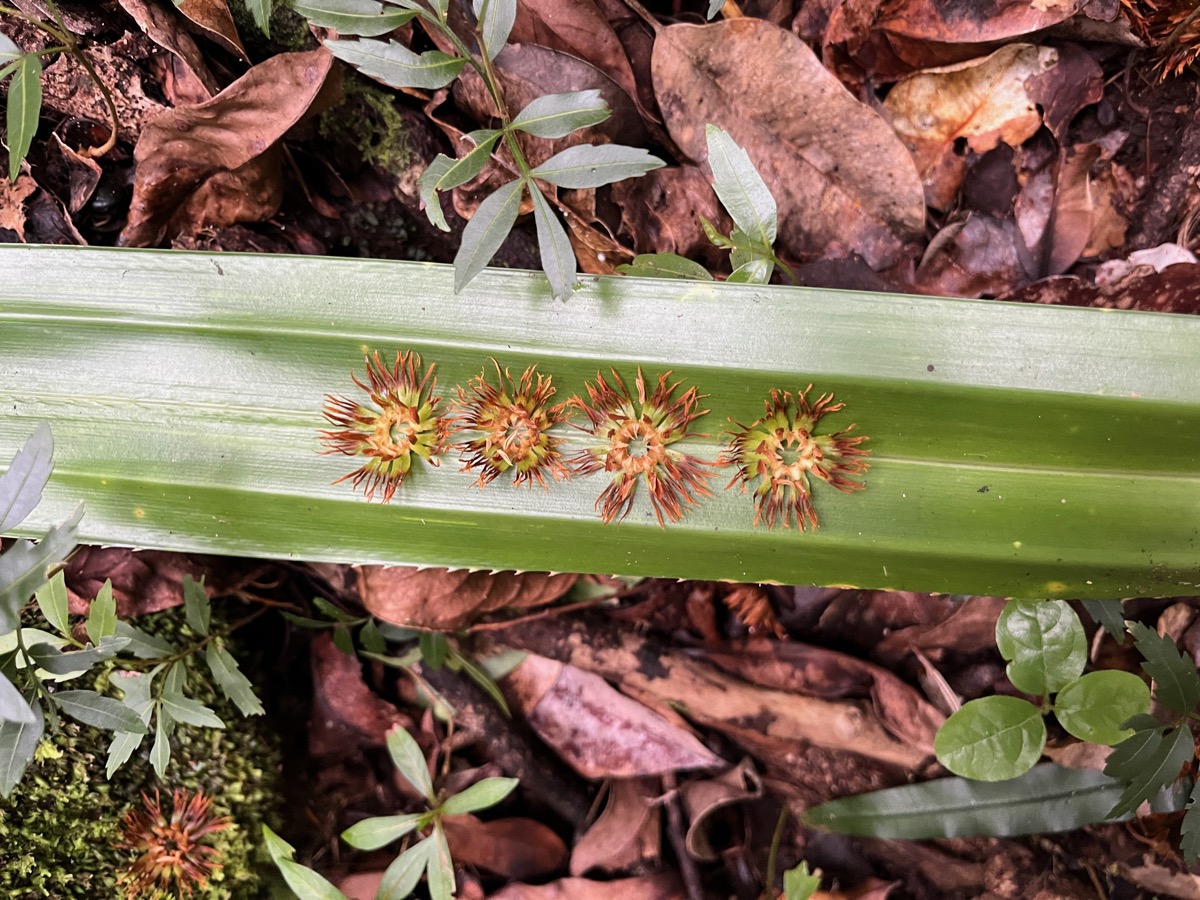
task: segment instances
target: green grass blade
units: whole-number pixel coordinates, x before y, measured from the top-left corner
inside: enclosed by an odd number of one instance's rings
[[[543,275],[487,269],[456,297],[451,267],[396,262],[5,246],[0,251],[0,465],[8,461],[41,419],[54,426],[56,468],[44,501],[22,528],[33,535],[86,501],[81,541],[314,560],[406,563],[836,584],[1035,597],[1189,595],[1200,580],[1200,378],[1200,318],[793,288],[590,277],[567,303],[555,301]],[[367,348],[389,354],[410,348],[436,364],[442,397],[496,360],[515,371],[535,362],[566,398],[613,365],[630,381],[640,364],[649,377],[667,369],[708,396],[694,453],[715,459],[730,421],[757,419],[771,388],[834,391],[847,408],[826,421],[871,436],[867,489],[849,496],[816,485],[817,532],[754,529],[751,498],[714,478],[715,496],[675,525],[660,529],[644,496],[624,522],[604,526],[593,511],[603,475],[520,492],[501,480],[480,491],[449,454],[440,469],[416,471],[390,505],[368,504],[335,479],[356,467],[347,457],[318,455],[323,394],[352,393]],[[570,433],[568,451],[586,447],[586,435]]]

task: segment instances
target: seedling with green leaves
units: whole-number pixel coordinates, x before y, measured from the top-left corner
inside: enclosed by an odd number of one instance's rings
[[[487,265],[515,224],[524,198],[528,195],[532,205],[543,267],[556,297],[564,299],[572,293],[577,277],[575,257],[568,235],[555,214],[539,182],[563,189],[595,188],[661,167],[664,163],[641,148],[612,144],[580,143],[557,152],[537,166],[530,165],[519,135],[555,140],[607,120],[612,113],[598,89],[545,95],[532,101],[512,116],[493,62],[507,41],[516,19],[517,0],[473,0],[475,52],[451,25],[448,0],[394,0],[382,4],[373,0],[296,0],[293,7],[314,25],[337,30],[340,36],[358,36],[358,40],[325,40],[325,45],[338,57],[370,77],[394,88],[440,89],[452,83],[469,64],[480,76],[499,117],[500,127],[479,129],[465,136],[475,146],[460,159],[438,154],[419,179],[421,197],[431,223],[448,232],[438,193],[463,185],[478,175],[502,144],[517,175],[481,202],[463,232],[455,263],[455,291],[459,291]],[[396,42],[372,39],[414,20],[452,46],[457,56],[433,49],[419,54]]]
[[[395,727],[387,734],[387,747],[392,760],[402,777],[421,794],[429,807],[423,812],[370,818],[359,822],[341,833],[343,840],[359,850],[375,850],[416,834],[424,835],[407,846],[387,868],[376,894],[377,899],[409,897],[424,875],[432,900],[449,900],[455,893],[455,875],[443,824],[443,817],[472,813],[494,806],[506,798],[519,783],[515,778],[485,778],[457,794],[446,797],[435,791],[424,755],[414,738],[403,728]],[[294,849],[264,825],[264,835],[268,850],[290,888],[303,900],[345,900],[345,895],[320,875],[293,860]]]

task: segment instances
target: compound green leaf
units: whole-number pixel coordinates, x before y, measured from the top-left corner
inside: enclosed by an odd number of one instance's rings
[[[296,13],[303,16],[316,26],[333,29],[342,35],[374,37],[388,33],[412,20],[418,14],[413,10],[388,9],[385,13],[383,5],[375,0],[293,0],[292,7]]]
[[[171,718],[180,723],[200,727],[221,729],[225,727],[224,722],[208,707],[182,694],[166,688],[161,698],[161,707]]]
[[[550,94],[536,98],[526,105],[511,123],[512,127],[539,138],[558,139],[579,129],[603,122],[610,117],[611,111],[598,89],[584,91]]]
[[[993,783],[957,778],[949,778],[888,789],[832,801],[809,809],[803,817],[808,824],[825,827],[840,833],[894,839],[950,838],[979,835],[1002,836],[1065,831],[1108,819],[1111,807],[1121,793],[1121,782],[1094,770],[1064,768],[1047,762],[1014,779]]]
[[[0,634],[14,631],[19,626],[18,611],[47,579],[50,569],[62,562],[74,547],[83,510],[80,504],[69,519],[53,528],[37,543],[25,540],[18,541],[0,556]]]
[[[228,699],[236,706],[243,716],[262,715],[265,711],[262,704],[254,693],[252,684],[241,671],[235,658],[217,641],[213,641],[206,647],[206,661],[215,682]]]
[[[118,637],[129,639],[128,649],[136,657],[143,659],[152,659],[168,657],[175,653],[175,648],[162,638],[150,634],[123,620],[117,620],[114,632]]]
[[[1193,758],[1194,749],[1191,731],[1186,726],[1167,732],[1152,729],[1138,730],[1115,748],[1106,761],[1104,774],[1120,779],[1125,785],[1120,798],[1109,814],[1114,818],[1133,813],[1142,802],[1150,801],[1160,789],[1172,783],[1181,773],[1182,767]]]
[[[69,601],[63,572],[60,570],[35,591],[35,596],[38,607],[48,622],[62,635],[69,638],[71,633],[69,618]]]
[[[189,575],[185,575],[182,584],[184,597],[186,621],[191,629],[199,636],[208,636],[211,620],[211,602],[203,585],[203,578],[199,583]]]
[[[705,130],[708,147],[708,161],[713,172],[715,192],[739,229],[749,235],[755,243],[768,248],[773,247],[777,234],[778,215],[776,201],[744,149],[739,146],[726,131],[709,123]]]
[[[1081,740],[1107,745],[1119,744],[1134,732],[1123,725],[1132,717],[1147,712],[1150,704],[1150,689],[1142,679],[1133,673],[1116,670],[1104,670],[1086,674],[1067,685],[1057,695],[1054,702],[1054,714],[1066,731]]]
[[[1091,618],[1103,627],[1105,631],[1119,642],[1124,641],[1127,630],[1124,615],[1124,605],[1122,599],[1086,599],[1081,602]]]
[[[418,54],[394,41],[386,42],[365,38],[354,41],[327,40],[323,43],[338,58],[354,66],[365,74],[395,88],[420,88],[433,90],[446,86],[460,74],[466,61],[434,49]]]
[[[38,706],[31,707],[7,678],[0,674],[0,797],[7,798],[21,779],[28,764],[32,759],[44,728],[43,716]]]
[[[1001,613],[996,626],[996,639],[1001,655],[1010,662],[1007,670],[1010,681],[1021,691],[1038,696],[1053,694],[1080,676],[1086,666],[1087,656],[1086,634],[1076,614],[1064,600],[1009,600]]]
[[[628,178],[636,177],[663,166],[664,162],[650,154],[646,149],[612,144],[579,144],[560,151],[532,170],[531,176],[565,188],[593,188]]]
[[[1191,713],[1200,703],[1200,679],[1195,664],[1187,655],[1183,654],[1172,640],[1159,634],[1154,630],[1139,622],[1132,622],[1128,628],[1135,639],[1135,646],[1144,659],[1143,670],[1154,679],[1154,697],[1170,709],[1181,714]]]
[[[156,775],[160,780],[164,777],[170,762],[170,736],[174,727],[174,721],[166,711],[159,707],[155,731],[155,736],[150,753],[150,763]]]
[[[1040,712],[1032,704],[1020,698],[1003,696],[990,696],[968,702],[946,720],[936,734],[934,744],[937,759],[951,771],[964,777],[984,781],[1001,781],[1022,775],[1035,765],[1040,757],[1046,740],[1046,729]]]

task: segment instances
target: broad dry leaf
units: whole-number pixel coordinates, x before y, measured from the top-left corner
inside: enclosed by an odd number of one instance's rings
[[[441,631],[453,631],[467,626],[489,613],[505,609],[522,610],[548,605],[563,596],[574,584],[579,576],[570,574],[487,572],[433,568],[358,566],[358,589],[363,605],[373,615],[391,624]]]
[[[1029,89],[1029,80],[1054,68],[1058,60],[1058,50],[1026,44],[1015,44],[1004,47],[984,58],[918,73],[897,83],[883,103],[895,129],[913,155],[924,184],[928,204],[942,210],[951,204],[964,179],[966,154],[955,147],[960,138],[977,154],[993,149],[1001,141],[1017,148],[1037,131],[1043,120]]]
[[[1070,123],[1083,108],[1102,99],[1104,91],[1104,79],[1103,72],[1092,53],[1076,44],[1065,44],[1056,48],[1059,55],[1058,63],[1046,71],[1031,77],[1027,85],[1029,95],[1041,108],[1044,123],[1060,143],[1065,142],[1067,129]]]
[[[569,872],[577,877],[593,871],[610,872],[630,871],[642,866],[655,864],[661,856],[661,806],[655,802],[661,793],[659,780],[652,778],[616,779],[609,783],[607,801],[603,811],[593,824],[575,843],[571,851]]]
[[[568,850],[561,838],[544,823],[529,818],[515,817],[495,819],[485,822],[472,815],[456,815],[443,818],[443,823],[452,858],[457,865],[480,868],[508,879],[520,880],[545,878],[561,870],[567,862]]]
[[[734,226],[717,199],[711,183],[711,176],[698,166],[686,164],[655,169],[639,178],[623,180],[611,186],[611,198],[621,210],[620,233],[629,237],[637,253],[672,252],[701,262],[708,268],[717,268],[726,263],[729,254],[707,240],[701,222],[701,217],[713,222],[722,233],[728,234]]]
[[[1200,314],[1200,265],[1180,264],[1168,267],[1159,272],[1150,272],[1140,277],[1133,275],[1115,284],[1109,284],[1099,287],[1079,277],[1067,276],[1046,279],[1005,295],[999,299],[1015,301],[1187,314]]]
[[[166,111],[146,126],[135,148],[135,184],[129,219],[120,237],[123,246],[156,246],[171,228],[176,232],[190,230],[207,210],[185,207],[189,200],[206,181],[221,172],[235,172],[263,155],[297,122],[330,106],[340,94],[340,75],[331,76],[333,57],[324,47],[310,52],[280,54],[269,58],[205,103]],[[261,186],[262,170],[251,167],[246,184]],[[273,177],[277,181],[282,177],[276,164]],[[211,221],[204,224],[232,224]]]
[[[975,44],[1007,40],[1047,28],[1069,19],[1088,4],[1089,0],[995,0],[987,3],[974,3],[957,0],[900,0],[887,5],[875,26],[883,31],[918,41],[948,44]]]
[[[964,297],[995,297],[1027,283],[1028,279],[1018,251],[1019,237],[1013,219],[1002,219],[986,215],[971,214],[965,219],[950,223],[935,235],[925,253],[917,270],[914,287],[925,293],[937,296]]]
[[[709,25],[674,25],[663,29],[656,39],[652,61],[653,77],[661,111],[672,138],[689,158],[700,163],[708,157],[704,126],[710,122],[726,130],[747,152],[774,195],[780,212],[779,244],[796,257],[860,254],[875,268],[885,268],[900,258],[905,241],[918,237],[924,222],[924,194],[912,157],[883,117],[851,95],[796,36],[763,20],[742,18]]]
[[[581,878],[564,878],[544,885],[511,884],[490,895],[488,900],[615,900],[683,900],[688,896],[675,871],[608,881],[597,881]]]
[[[181,18],[177,13],[152,0],[120,0],[121,5],[139,25],[145,34],[159,46],[171,53],[177,66],[173,72],[172,93],[191,97],[193,102],[202,102],[219,92],[219,87],[195,41],[183,26]]]
[[[25,225],[26,219],[25,202],[29,196],[38,190],[38,185],[30,175],[22,172],[15,182],[6,178],[0,179],[0,230],[12,230],[21,242],[25,242]]]
[[[249,62],[249,58],[241,41],[226,0],[180,0],[177,7],[195,26],[199,32],[238,56],[244,61]],[[234,0],[240,3],[245,0]]]
[[[338,649],[328,633],[321,632],[314,635],[311,645],[313,696],[309,727],[309,750],[316,758],[341,760],[359,753],[365,747],[384,747],[389,728],[409,726],[410,721],[364,682],[359,659]]]
[[[519,709],[538,736],[578,773],[589,778],[630,778],[686,770],[714,768],[722,764],[722,759],[711,752],[689,731],[671,724],[643,705],[623,695],[598,675],[531,653],[504,681],[515,709]]]

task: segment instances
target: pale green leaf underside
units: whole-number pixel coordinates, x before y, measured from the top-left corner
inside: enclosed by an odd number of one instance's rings
[[[487,270],[455,296],[451,267],[417,263],[16,246],[0,246],[0,410],[0,464],[7,464],[40,420],[53,422],[57,465],[43,502],[21,528],[33,535],[87,502],[79,539],[99,543],[300,559],[428,564],[891,587],[994,595],[1086,597],[1194,594],[1200,537],[1200,379],[1200,318],[792,288],[588,276],[567,303],[555,301],[540,273]],[[871,437],[867,490],[846,496],[816,483],[817,532],[754,529],[751,497],[725,487],[728,469],[713,480],[714,493],[679,523],[660,530],[644,495],[624,522],[604,526],[593,511],[604,475],[518,492],[502,478],[481,491],[450,454],[438,469],[420,465],[390,505],[370,504],[335,479],[355,468],[352,459],[319,455],[322,399],[330,390],[355,396],[350,370],[362,375],[365,349],[417,351],[436,365],[442,397],[496,360],[516,372],[535,362],[566,398],[613,365],[631,382],[639,364],[651,376],[667,369],[708,396],[692,452],[715,460],[732,419],[753,422],[772,388],[832,390],[847,408],[824,421]],[[587,446],[585,435],[566,430],[568,453]]]

